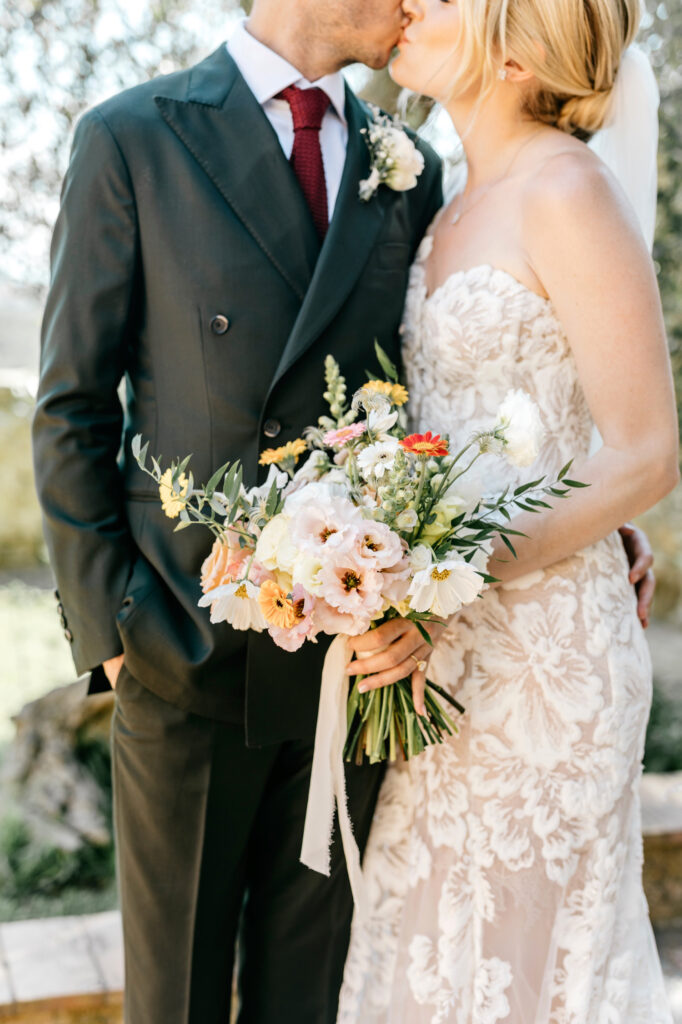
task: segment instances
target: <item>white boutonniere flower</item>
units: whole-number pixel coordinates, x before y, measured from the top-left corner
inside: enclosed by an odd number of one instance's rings
[[[409,137],[400,121],[382,113],[377,107],[371,106],[373,122],[362,131],[370,151],[370,176],[359,183],[359,198],[365,202],[371,199],[382,183],[394,191],[406,191],[415,187],[424,167],[424,157]]]

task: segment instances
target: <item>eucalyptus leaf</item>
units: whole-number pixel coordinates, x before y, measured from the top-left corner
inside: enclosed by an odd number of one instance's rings
[[[228,470],[230,466],[230,462],[228,461],[213,474],[205,488],[205,490],[208,496],[212,495],[215,491],[219,483],[223,476]]]

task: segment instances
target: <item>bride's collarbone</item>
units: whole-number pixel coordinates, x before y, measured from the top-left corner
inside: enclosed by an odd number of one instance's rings
[[[454,248],[446,252],[436,252],[435,245],[424,261],[424,283],[428,297],[442,290],[449,281],[473,273],[478,270],[489,270],[500,273],[526,290],[545,300],[549,298],[542,284],[527,263],[512,251],[493,247],[478,246],[474,249],[460,251]]]

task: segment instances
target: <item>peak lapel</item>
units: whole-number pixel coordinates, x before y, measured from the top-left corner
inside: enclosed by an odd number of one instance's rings
[[[305,297],[319,252],[319,242],[298,182],[269,121],[224,46],[192,70],[186,99],[181,100],[160,94],[154,98],[162,117],[179,138],[283,277],[301,299]]]
[[[388,198],[385,189],[380,189],[369,202],[360,201],[358,192],[360,181],[368,176],[370,167],[369,151],[361,131],[369,122],[365,108],[347,86],[346,95],[346,110],[349,132],[347,154],[340,189],[331,223],[304,302],[278,366],[273,385],[309,347],[334,318],[358,280],[382,225]]]

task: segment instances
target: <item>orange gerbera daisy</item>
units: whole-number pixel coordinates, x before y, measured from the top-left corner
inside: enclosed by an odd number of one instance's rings
[[[259,461],[259,465],[264,466],[272,464],[279,464],[283,462],[287,459],[293,459],[295,465],[298,461],[298,457],[306,451],[307,447],[306,443],[303,439],[299,438],[274,449],[267,449],[262,452]]]
[[[416,455],[428,458],[447,455],[449,451],[449,442],[437,434],[433,435],[430,431],[423,434],[412,434],[400,441],[400,444],[404,450],[412,453]]]
[[[258,599],[260,607],[268,624],[284,629],[289,629],[294,626],[298,618],[296,609],[285,590],[272,580],[267,580],[261,585]]]

